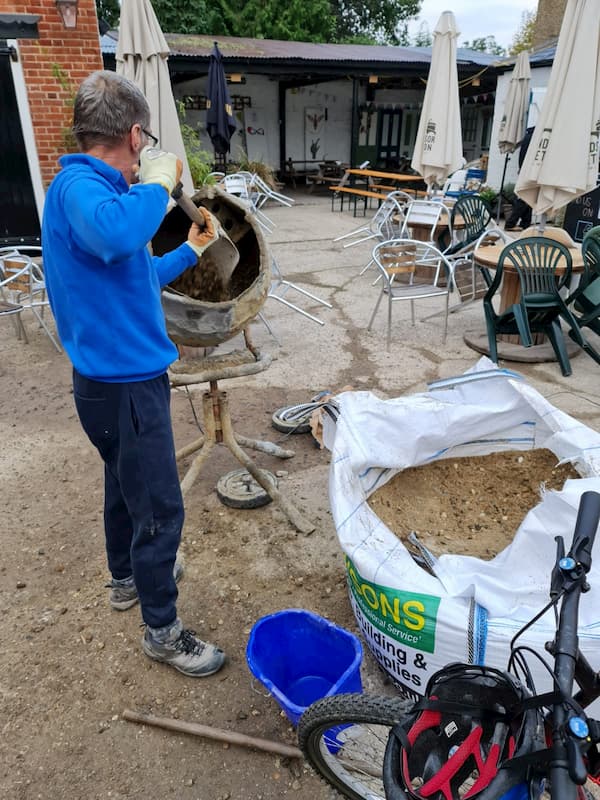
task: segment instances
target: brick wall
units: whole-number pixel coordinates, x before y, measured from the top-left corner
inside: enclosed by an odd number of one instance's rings
[[[27,13],[41,16],[38,24],[39,40],[20,40],[19,45],[43,183],[47,186],[58,169],[57,159],[68,147],[65,137],[72,124],[72,100],[81,80],[92,71],[103,68],[99,39],[98,24],[94,0],[78,0],[77,28],[65,29],[54,0],[0,0],[0,10],[4,13]]]
[[[558,37],[566,6],[567,0],[539,0],[538,4],[536,20],[533,37],[533,46],[536,47],[542,46],[550,40]]]

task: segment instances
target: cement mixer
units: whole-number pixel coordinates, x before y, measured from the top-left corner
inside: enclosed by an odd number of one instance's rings
[[[271,257],[265,238],[251,210],[235,197],[215,187],[203,187],[191,199],[196,206],[204,206],[217,218],[222,228],[237,250],[239,260],[230,275],[231,249],[212,246],[207,249],[194,267],[189,268],[163,290],[162,299],[168,334],[177,345],[212,349],[243,331],[246,350],[181,360],[170,366],[170,380],[173,387],[209,383],[209,390],[202,395],[203,420],[202,435],[176,452],[177,461],[196,453],[180,484],[184,496],[190,491],[213,447],[218,444],[225,445],[245,469],[228,474],[220,483],[240,472],[245,475],[234,480],[244,485],[242,499],[237,490],[227,498],[223,492],[218,493],[220,500],[235,508],[250,508],[274,500],[298,531],[308,534],[315,529],[314,523],[304,517],[279,489],[275,475],[258,467],[243,450],[241,445],[280,458],[291,458],[294,453],[269,442],[254,440],[235,433],[231,421],[227,393],[219,389],[217,381],[258,373],[269,366],[271,359],[252,346],[249,335],[249,323],[258,313],[266,300],[271,283]],[[162,255],[186,240],[190,224],[188,216],[180,206],[176,206],[167,215],[152,241],[153,254]],[[220,253],[228,264],[217,262]],[[245,503],[252,493],[252,505]]]
[[[169,336],[176,344],[197,347],[215,347],[241,332],[260,310],[266,299],[271,282],[271,257],[267,243],[258,223],[248,207],[235,197],[214,186],[205,186],[191,197],[195,205],[206,207],[217,219],[239,252],[239,260],[229,280],[224,283],[219,265],[214,259],[215,249],[209,247],[194,266],[189,268],[162,291],[162,302]],[[167,215],[152,241],[154,255],[163,255],[186,240],[190,222],[183,210],[175,206]]]

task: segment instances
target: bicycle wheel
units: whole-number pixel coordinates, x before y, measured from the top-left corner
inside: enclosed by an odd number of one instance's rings
[[[307,760],[318,774],[346,796],[354,800],[385,800],[382,773],[384,755],[390,728],[408,713],[414,702],[400,697],[389,697],[360,694],[342,694],[324,698],[311,705],[301,718],[298,727],[299,744]]]

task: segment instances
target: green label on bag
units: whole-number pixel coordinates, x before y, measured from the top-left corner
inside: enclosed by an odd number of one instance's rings
[[[435,650],[435,634],[440,598],[435,596],[397,590],[368,581],[361,576],[350,559],[346,555],[345,562],[349,580],[349,587],[354,599],[364,615],[372,625],[392,638],[410,647],[431,653]]]

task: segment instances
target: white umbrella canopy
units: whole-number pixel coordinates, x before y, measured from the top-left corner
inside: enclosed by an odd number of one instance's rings
[[[456,55],[458,31],[453,13],[445,10],[440,17],[434,31],[431,64],[415,144],[411,167],[422,175],[429,188],[434,184],[441,186],[449,175],[464,164],[463,153],[457,66]]]
[[[167,58],[170,52],[154,11],[149,0],[121,0],[119,35],[116,56],[116,71],[136,84],[146,97],[151,110],[151,131],[159,140],[159,145],[162,149],[175,153],[183,162],[182,180],[184,191],[191,194],[194,188],[185,151],[168,69]]]
[[[525,126],[525,115],[528,110],[531,73],[528,52],[522,51],[518,56],[512,73],[506,98],[499,130],[498,143],[500,151],[505,154],[514,152],[517,146],[523,137]]]
[[[569,0],[566,7],[548,87],[537,124],[515,188],[516,193],[538,214],[553,213],[577,197],[595,188],[598,172],[598,139],[600,131],[600,2],[596,0]]]

